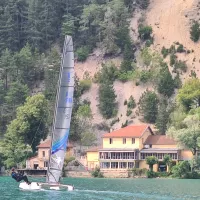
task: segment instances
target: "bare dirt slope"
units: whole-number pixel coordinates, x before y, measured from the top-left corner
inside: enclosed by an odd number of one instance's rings
[[[200,59],[199,61],[200,55],[200,42],[194,43],[190,38],[190,26],[193,20],[200,21],[200,5],[198,0],[152,0],[146,15],[146,19],[148,24],[152,26],[153,30],[154,38],[154,46],[153,44],[154,49],[160,51],[162,48],[164,46],[168,48],[175,42],[179,42],[180,43],[189,50],[194,50],[194,53],[188,54],[183,54],[179,55],[179,58],[184,61],[187,61],[188,68],[188,73],[183,76],[188,77],[191,69],[195,70],[199,78],[200,76]],[[197,61],[193,61],[195,57]]]
[[[139,10],[135,12],[130,22],[130,34],[133,41],[137,43],[138,36],[137,29],[139,19],[145,15],[146,15],[146,23],[152,26],[153,30],[154,40],[153,49],[160,52],[163,46],[169,48],[174,42],[178,42],[183,45],[186,49],[194,52],[189,54],[183,53],[177,55],[179,60],[186,61],[189,70],[181,76],[183,80],[188,78],[192,70],[194,70],[199,78],[200,76],[200,42],[194,43],[190,38],[190,27],[193,20],[197,20],[200,21],[200,5],[199,0],[151,0],[150,6],[145,14]],[[116,118],[120,120],[118,123],[114,124],[112,128],[117,129],[128,119],[130,123],[141,123],[140,119],[137,115],[137,108],[133,110],[133,114],[128,117],[126,116],[127,106],[124,106],[124,101],[129,99],[132,94],[137,104],[140,97],[146,89],[153,90],[152,85],[142,85],[136,86],[134,82],[128,82],[124,83],[117,81],[114,84],[114,88],[117,96],[118,108],[118,114]],[[101,69],[101,63],[108,61],[113,61],[118,67],[122,59],[119,57],[112,59],[104,59],[98,49],[87,59],[87,61],[83,63],[78,62],[75,66],[76,73],[81,80],[85,72],[89,72],[90,76],[93,77],[95,73]],[[93,115],[92,124],[99,124],[104,121],[110,124],[111,120],[104,120],[101,115],[98,108],[99,101],[98,92],[99,87],[97,84],[93,84],[90,90],[82,96],[82,99],[87,99],[91,101],[91,107]],[[165,60],[169,62],[169,57]]]

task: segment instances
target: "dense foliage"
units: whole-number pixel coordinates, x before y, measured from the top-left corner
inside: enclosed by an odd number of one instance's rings
[[[154,91],[145,91],[142,95],[139,101],[139,108],[140,112],[142,115],[145,121],[149,123],[155,123],[158,111],[158,98]]]
[[[199,40],[200,34],[200,26],[198,22],[196,21],[194,21],[190,29],[190,37],[192,41],[197,42]]]

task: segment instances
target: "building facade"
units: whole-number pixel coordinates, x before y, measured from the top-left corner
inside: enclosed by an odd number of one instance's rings
[[[190,151],[181,149],[178,146],[175,141],[165,135],[155,135],[150,126],[146,125],[136,125],[128,126],[110,133],[103,134],[103,142],[102,147],[94,148],[87,150],[87,166],[90,171],[99,166],[102,172],[119,172],[126,171],[132,168],[144,168],[148,169],[149,167],[146,163],[145,159],[149,156],[153,156],[157,157],[159,161],[158,164],[154,165],[154,171],[168,171],[167,166],[163,163],[163,159],[165,155],[169,155],[172,159],[174,165],[180,160],[188,160],[192,158],[192,154]]]
[[[41,143],[38,147],[38,155],[34,157],[29,158],[26,162],[26,168],[29,169],[44,169],[46,170],[48,166],[49,155],[50,151],[51,144],[51,140],[46,140],[45,142]],[[67,145],[66,157],[71,157],[73,154],[73,145],[69,143]]]

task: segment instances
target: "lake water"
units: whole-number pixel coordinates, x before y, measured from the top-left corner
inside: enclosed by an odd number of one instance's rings
[[[61,183],[68,184],[73,184],[75,187],[75,191],[70,192],[66,191],[54,191],[50,190],[38,191],[23,191],[18,188],[18,183],[14,181],[11,177],[0,177],[0,200],[66,200],[64,199],[71,200],[196,200],[200,200],[200,180],[189,180],[167,179],[96,179],[74,178],[64,178]],[[45,181],[45,178],[40,179],[36,179],[30,178],[31,181]]]

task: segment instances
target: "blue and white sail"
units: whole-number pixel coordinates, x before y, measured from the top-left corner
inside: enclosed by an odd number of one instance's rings
[[[52,131],[52,140],[51,145],[49,162],[47,174],[47,178],[46,182],[51,184],[55,184],[59,183],[60,178],[62,174],[62,170],[67,146],[68,138],[70,130],[70,125],[72,110],[73,103],[74,85],[74,61],[73,42],[71,36],[66,36],[65,39],[62,57],[61,67],[59,77],[56,101],[53,126]]]

